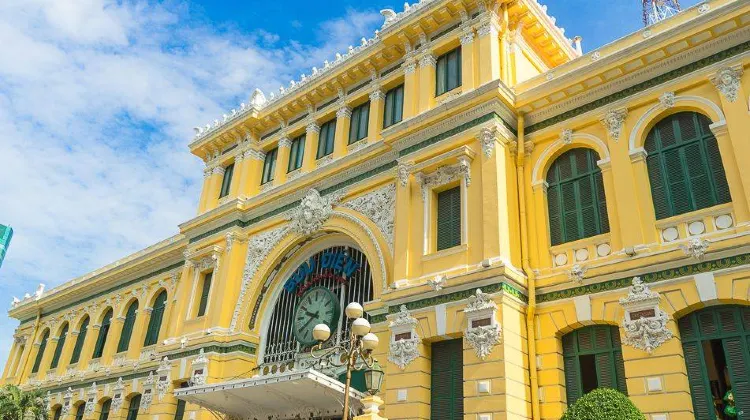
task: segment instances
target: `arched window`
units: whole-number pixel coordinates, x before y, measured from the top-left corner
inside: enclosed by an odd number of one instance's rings
[[[596,163],[600,158],[594,150],[583,148],[577,148],[564,153],[553,162],[547,174],[546,180],[548,184],[547,194],[551,244],[556,245],[589,237],[609,232],[609,226],[605,195],[601,170]]]
[[[75,420],[83,420],[84,415],[85,411],[85,403],[81,402],[77,407],[75,416]]]
[[[562,337],[565,379],[568,406],[572,405],[577,399],[596,388],[612,388],[627,394],[621,345],[618,327],[600,325],[581,328]]]
[[[717,420],[714,402],[721,401],[731,392],[734,397],[735,406],[738,413],[750,413],[750,306],[720,305],[699,310],[679,319],[678,324],[693,405],[695,418],[711,420]]]
[[[86,337],[90,318],[86,316],[81,323],[80,329],[74,348],[71,358],[70,364],[78,363],[83,346],[85,342]]]
[[[126,420],[137,420],[138,412],[140,407],[141,395],[137,394],[131,397]]]
[[[731,198],[717,142],[709,127],[710,121],[706,116],[693,112],[681,112],[663,119],[655,125],[648,135],[645,144],[648,171],[656,219],[661,219],[729,202]]]
[[[107,339],[111,324],[111,320],[113,312],[110,307],[104,315],[92,356],[93,359],[100,358],[103,354],[104,348],[106,344]]]
[[[117,349],[118,353],[128,350],[129,345],[133,330],[134,324],[136,319],[138,307],[138,300],[132,302],[129,306],[123,323],[123,327]]]
[[[53,412],[53,420],[60,420],[62,412],[61,409],[63,408],[59,406],[55,408]]]
[[[110,412],[111,404],[112,400],[111,399],[107,399],[102,403],[101,408],[99,419],[100,420],[108,420]]]
[[[158,340],[167,301],[167,295],[166,291],[162,291],[157,297],[154,302],[153,310],[151,314],[145,339],[144,346],[148,346],[156,344]]]
[[[68,324],[66,323],[62,329],[58,338],[58,340],[52,360],[50,364],[50,369],[54,369],[58,367],[60,357],[65,344],[68,331]]]
[[[45,352],[47,343],[49,336],[49,330],[45,330],[43,334],[33,367],[31,372],[34,373],[38,372],[41,362]]]

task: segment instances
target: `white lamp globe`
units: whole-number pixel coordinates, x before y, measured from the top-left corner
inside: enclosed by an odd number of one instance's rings
[[[377,336],[373,333],[369,333],[365,335],[364,335],[362,339],[363,347],[366,350],[373,350],[378,347],[379,341],[379,340]]]
[[[370,332],[371,327],[369,322],[363,318],[358,318],[353,321],[352,326],[352,330],[356,336],[362,337],[363,336]]]
[[[325,324],[316,324],[313,330],[313,338],[320,342],[325,342],[330,337],[331,333],[330,328]]]
[[[356,319],[362,317],[363,313],[363,307],[359,303],[355,302],[350,302],[345,309],[345,313],[348,319]]]

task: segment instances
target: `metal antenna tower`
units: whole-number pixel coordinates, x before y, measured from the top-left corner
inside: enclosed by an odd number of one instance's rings
[[[643,21],[645,26],[649,26],[672,16],[680,12],[681,8],[678,0],[642,0],[643,10]]]

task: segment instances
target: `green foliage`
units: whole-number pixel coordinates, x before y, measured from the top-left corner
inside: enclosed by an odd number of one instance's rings
[[[561,420],[645,420],[645,417],[625,395],[613,389],[601,388],[592,391],[579,399],[566,411]]]
[[[0,420],[47,420],[47,413],[45,397],[42,391],[36,390],[24,391],[13,385],[5,385],[0,390]]]

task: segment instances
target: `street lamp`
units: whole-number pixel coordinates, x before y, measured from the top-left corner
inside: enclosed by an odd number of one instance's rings
[[[311,356],[317,359],[326,358],[333,364],[339,366],[346,366],[346,377],[344,393],[344,404],[342,420],[349,420],[349,396],[352,370],[359,370],[366,367],[365,380],[368,391],[371,395],[375,395],[379,390],[382,383],[383,372],[372,355],[373,350],[378,346],[379,339],[376,335],[370,332],[371,327],[369,322],[362,317],[364,310],[360,304],[352,302],[345,309],[345,316],[351,321],[350,336],[348,340],[336,346],[324,349],[323,345],[330,337],[331,331],[327,324],[317,324],[313,330],[313,336],[319,343],[310,349]],[[341,353],[347,357],[331,357]]]

